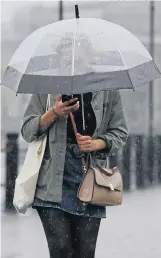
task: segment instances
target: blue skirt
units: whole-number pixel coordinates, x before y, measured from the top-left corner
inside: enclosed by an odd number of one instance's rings
[[[101,206],[94,205],[82,203],[77,196],[77,194],[83,175],[84,172],[82,166],[81,159],[79,158],[81,154],[80,153],[78,146],[75,144],[67,144],[66,153],[63,182],[62,189],[62,199],[61,203],[49,202],[41,200],[37,198],[35,198],[35,199],[32,206],[33,208],[40,207],[46,207],[60,209],[64,211],[75,215],[87,217],[102,218],[106,218],[106,208]]]

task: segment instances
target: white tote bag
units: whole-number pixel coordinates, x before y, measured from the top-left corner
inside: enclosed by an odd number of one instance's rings
[[[24,214],[27,210],[32,204],[33,203],[35,194],[36,188],[39,172],[43,158],[45,150],[47,139],[47,135],[45,134],[46,135],[42,138],[34,142],[29,144],[28,150],[25,159],[22,169],[19,174],[16,180],[15,185],[13,204],[17,211]],[[50,106],[50,95],[48,95],[46,107],[46,112]]]

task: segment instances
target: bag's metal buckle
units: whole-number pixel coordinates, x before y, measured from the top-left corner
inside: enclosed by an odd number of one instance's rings
[[[114,192],[114,188],[112,184],[110,182],[109,186],[112,192],[113,190]]]

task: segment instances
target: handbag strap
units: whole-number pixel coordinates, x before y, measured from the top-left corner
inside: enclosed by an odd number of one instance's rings
[[[50,94],[48,94],[47,98],[45,111],[47,112],[49,109],[51,105],[50,96]],[[44,137],[41,138],[41,143],[37,151],[37,154],[40,155],[42,151]]]

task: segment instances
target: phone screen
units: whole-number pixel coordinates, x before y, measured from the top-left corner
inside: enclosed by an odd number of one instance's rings
[[[62,95],[62,102],[69,101],[71,98],[72,100],[72,95]]]
[[[68,101],[74,97],[71,95],[62,95],[62,102]],[[68,105],[71,106],[72,106],[76,104],[77,102],[77,100],[72,103]]]

